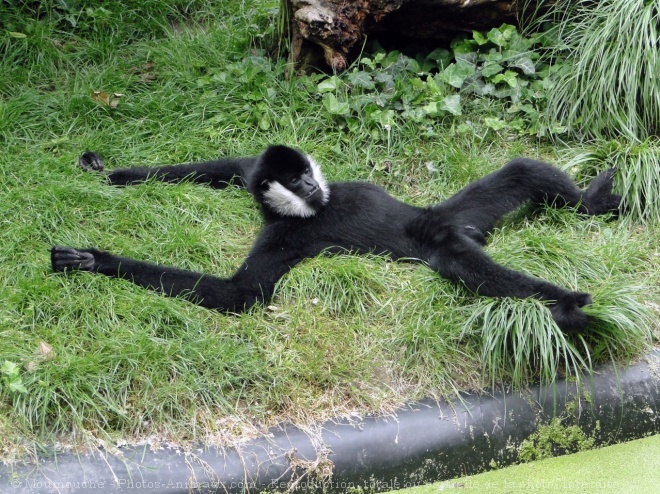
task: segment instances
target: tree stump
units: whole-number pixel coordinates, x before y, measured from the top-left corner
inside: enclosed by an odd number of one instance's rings
[[[550,0],[329,0],[282,0],[289,21],[290,59],[296,69],[306,71],[311,68],[341,72],[357,57],[367,36],[383,39],[391,38],[446,43],[461,32],[481,31],[500,26],[503,22],[518,25],[521,17],[554,2]]]

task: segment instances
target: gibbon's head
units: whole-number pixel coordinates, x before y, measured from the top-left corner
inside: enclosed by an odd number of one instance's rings
[[[251,178],[248,188],[262,205],[279,216],[307,218],[315,215],[317,211],[327,203],[329,198],[329,187],[322,174],[319,165],[309,156],[287,146],[271,146],[261,155]]]

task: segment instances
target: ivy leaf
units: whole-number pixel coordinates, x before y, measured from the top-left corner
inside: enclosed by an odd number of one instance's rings
[[[317,86],[319,93],[323,93],[332,92],[336,91],[341,85],[341,80],[337,76],[333,76],[320,82]]]
[[[361,121],[357,119],[353,118],[346,118],[346,123],[348,128],[350,132],[355,133],[359,132],[360,131]]]
[[[363,71],[356,71],[348,74],[348,81],[356,87],[358,87],[369,90],[375,88],[375,85],[371,77],[367,72]]]
[[[500,64],[492,62],[486,62],[482,69],[482,74],[484,78],[489,78],[500,72],[504,69]]]
[[[479,54],[473,51],[465,53],[456,54],[455,58],[457,63],[461,62],[475,67],[479,59]]]
[[[395,112],[392,110],[382,111],[374,112],[371,116],[372,121],[377,122],[384,127],[390,127],[394,126],[395,120]]]
[[[498,62],[502,61],[503,57],[502,52],[499,51],[495,49],[491,49],[489,53],[483,56],[485,61],[494,62]]]
[[[538,111],[533,105],[529,104],[523,104],[519,106],[519,111],[521,111],[529,115],[535,115],[539,113]]]
[[[429,112],[426,111],[424,106],[424,108],[412,108],[404,110],[401,115],[403,118],[412,120],[414,122],[422,122],[426,116]],[[434,109],[434,112],[437,112],[437,105]]]
[[[396,63],[399,59],[401,55],[400,51],[396,50],[393,50],[385,55],[385,56],[382,60],[381,65],[384,67],[390,67]]]
[[[416,74],[420,72],[420,66],[416,60],[402,55],[400,55],[396,62],[392,66],[392,70],[396,73],[403,73],[407,72]]]
[[[374,76],[374,80],[378,83],[383,85],[383,89],[386,91],[389,91],[395,88],[394,78],[391,74],[384,72],[377,72]]]
[[[326,93],[324,96],[322,101],[324,106],[328,112],[334,115],[345,115],[349,114],[350,110],[348,102],[339,101],[335,95],[331,93]]]
[[[270,121],[269,117],[265,114],[261,114],[258,118],[258,125],[260,129],[265,131],[269,130],[270,126]]]
[[[19,378],[19,380],[11,381],[8,385],[10,392],[19,393],[28,393],[27,389],[22,383]]]
[[[364,94],[358,94],[358,95],[351,97],[349,103],[349,108],[357,112],[361,112],[367,105],[372,103],[373,99],[370,95]]]
[[[459,62],[450,64],[440,75],[441,80],[454,87],[461,88],[465,80],[475,73],[475,69],[472,65],[459,61]]]
[[[6,360],[5,360],[3,364],[0,368],[0,373],[1,373],[10,377],[18,376],[19,372],[18,367],[18,365],[13,362]]]
[[[484,124],[489,128],[496,131],[503,129],[507,127],[507,123],[503,120],[498,118],[492,117],[487,117],[485,118],[484,119]]]
[[[441,104],[439,108],[452,114],[453,115],[458,116],[462,114],[461,99],[460,95],[456,94],[456,95],[447,96],[443,99]]]
[[[511,36],[507,44],[508,48],[519,53],[523,53],[529,50],[533,43],[528,39],[525,38],[515,31]]]
[[[426,114],[431,115],[436,115],[438,112],[438,107],[437,102],[431,102],[426,105],[422,107],[422,109]]]
[[[505,82],[511,87],[516,87],[518,84],[517,74],[512,71],[508,70],[503,74],[497,74],[492,78],[492,82],[496,84],[500,82]]]
[[[517,59],[513,62],[508,64],[509,66],[521,69],[525,75],[533,75],[536,71],[535,64],[529,56],[522,56]]]
[[[461,39],[462,38],[458,38],[451,42],[451,48],[454,52],[454,56],[462,54],[469,53],[474,51],[477,45],[476,41],[465,38]]]
[[[506,46],[508,42],[516,32],[515,26],[504,24],[498,28],[494,28],[490,30],[487,34],[487,38],[493,43],[498,46],[502,47]]]
[[[496,98],[500,99],[511,98],[512,96],[512,89],[507,86],[503,87],[505,88],[499,89],[501,88],[496,88],[492,91],[491,95]]]
[[[471,92],[479,96],[487,96],[492,94],[495,88],[495,86],[490,82],[486,82],[482,79],[475,79],[470,81],[462,90],[463,91]]]
[[[503,34],[499,29],[495,28],[493,28],[487,33],[487,37],[490,41],[496,45],[501,47],[505,45],[506,41]]]
[[[512,87],[511,86],[510,93],[511,91],[510,97],[512,102],[515,104],[519,103],[523,95],[523,89],[521,84],[516,85],[518,86]]]
[[[481,95],[486,96],[492,95],[495,90],[495,86],[491,83],[486,83],[481,89]]]
[[[452,58],[448,50],[443,48],[438,48],[433,51],[427,55],[427,59],[435,61],[440,69],[443,69],[448,66]]]
[[[482,33],[477,31],[473,31],[473,38],[477,43],[480,46],[485,44],[489,41],[487,37],[485,37]]]

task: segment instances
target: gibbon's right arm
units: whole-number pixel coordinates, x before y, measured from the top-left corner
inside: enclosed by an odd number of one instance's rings
[[[297,252],[284,250],[274,251],[267,241],[255,246],[249,256],[231,278],[222,278],[210,275],[152,263],[116,255],[95,249],[79,249],[68,247],[56,246],[51,249],[51,261],[53,270],[57,272],[86,271],[126,280],[143,287],[171,297],[182,297],[197,305],[227,313],[241,313],[256,304],[268,301],[272,296],[277,281],[303,258]]]
[[[229,185],[234,185],[245,187],[248,178],[259,157],[238,158],[227,158],[203,162],[150,167],[146,166],[116,169],[108,172],[107,177],[110,184],[120,186],[134,185],[152,179],[164,182],[176,183],[187,180],[199,184],[206,184],[214,188],[224,188]],[[87,170],[100,171],[104,169],[103,159],[96,152],[86,151],[81,157],[79,162],[82,168]]]

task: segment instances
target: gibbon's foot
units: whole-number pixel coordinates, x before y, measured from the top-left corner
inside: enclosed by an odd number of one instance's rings
[[[55,271],[67,271],[80,270],[89,271],[93,269],[95,264],[95,259],[93,254],[89,252],[81,251],[72,248],[60,246],[54,246],[51,250],[51,259],[52,269]]]
[[[612,168],[601,173],[594,179],[586,190],[583,196],[583,203],[590,215],[599,215],[611,212],[618,216],[622,197],[612,193],[613,180],[616,169]]]
[[[102,157],[98,154],[90,151],[86,151],[80,156],[79,161],[79,165],[83,170],[88,171],[104,171],[104,161]]]
[[[580,308],[592,303],[592,299],[590,294],[581,292],[571,292],[548,306],[555,321],[561,330],[567,333],[573,333],[583,331],[589,322],[589,317]]]

